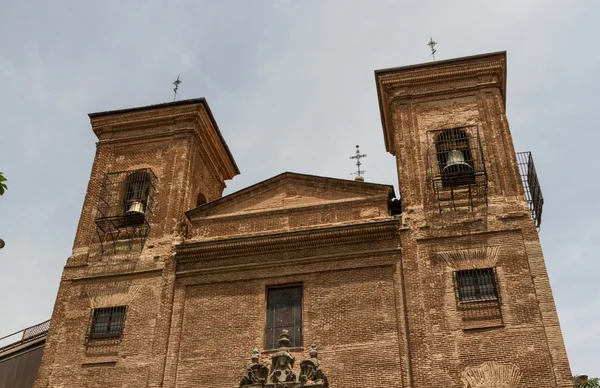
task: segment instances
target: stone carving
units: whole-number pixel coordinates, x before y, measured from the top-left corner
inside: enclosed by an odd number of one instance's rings
[[[309,352],[310,358],[301,362],[300,365],[301,371],[300,378],[300,382],[304,385],[314,385],[316,384],[321,385],[326,388],[328,386],[328,382],[326,377],[319,366],[317,347],[313,343]]]
[[[268,367],[263,363],[259,362],[259,353],[258,349],[254,348],[253,353],[251,357],[251,363],[247,370],[247,375],[242,379],[240,383],[240,387],[247,385],[254,384],[259,384],[264,385],[267,379],[268,375]]]
[[[298,380],[298,375],[294,372],[293,368],[295,357],[288,352],[288,348],[290,343],[289,336],[289,331],[284,329],[281,334],[279,341],[279,347],[276,352],[272,356],[271,372],[269,376],[270,380],[274,383],[294,382]]]
[[[465,388],[516,388],[521,378],[521,374],[519,369],[516,365],[510,364],[504,364],[493,361],[491,362],[486,362],[476,367],[467,367],[461,374],[463,383]]]
[[[271,356],[271,365],[270,372],[264,363],[259,362],[259,351],[255,347],[251,359],[251,363],[247,369],[247,374],[242,379],[239,385],[242,388],[247,388],[260,386],[264,388],[300,388],[306,385],[315,388],[328,388],[328,382],[326,377],[319,365],[317,349],[315,345],[311,345],[311,348],[309,352],[310,358],[300,363],[301,372],[300,376],[293,370],[295,358],[289,351],[289,346],[290,342],[288,330],[282,330],[279,341],[279,347]]]

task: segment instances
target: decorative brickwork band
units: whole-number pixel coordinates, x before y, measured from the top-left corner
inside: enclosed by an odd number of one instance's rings
[[[501,247],[498,246],[494,247],[490,247],[470,249],[465,249],[453,251],[439,252],[435,255],[446,263],[446,265],[455,270],[464,270],[486,268],[490,268],[495,267]]]
[[[141,285],[136,285],[132,286],[120,286],[101,289],[89,290],[87,292],[90,302],[92,308],[96,308],[114,306],[124,306],[129,305],[131,301],[141,289]]]
[[[493,361],[491,362],[486,362],[476,367],[468,367],[461,373],[463,385],[466,388],[516,388],[521,378],[521,373],[518,367],[512,364],[503,364]]]

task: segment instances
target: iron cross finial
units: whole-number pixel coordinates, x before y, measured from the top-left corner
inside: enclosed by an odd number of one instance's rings
[[[362,164],[360,161],[361,158],[367,157],[367,155],[365,154],[361,154],[359,150],[359,145],[356,145],[356,152],[355,156],[351,156],[350,159],[356,159],[357,172],[351,173],[351,175],[357,175],[357,178],[362,176],[362,174],[366,172],[366,171],[359,169]]]
[[[437,42],[433,41],[433,40],[430,34],[430,41],[426,44],[430,47],[431,51],[432,60],[435,61],[435,54],[437,50],[435,49],[435,45],[437,45]]]
[[[177,78],[173,83],[174,86],[175,84],[175,88],[173,89],[174,93],[174,102],[176,99],[177,93],[179,86],[182,82],[180,79],[180,73]]]

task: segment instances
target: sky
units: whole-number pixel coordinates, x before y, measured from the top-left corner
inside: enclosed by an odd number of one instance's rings
[[[134,0],[117,2],[0,0],[0,169],[8,180],[8,190],[0,199],[0,236],[7,244],[0,252],[0,337],[50,318],[62,270],[71,249],[94,157],[96,139],[89,124],[88,113],[167,102],[173,100],[172,83],[181,73],[180,100],[205,96],[242,174],[227,183],[226,195],[285,171],[350,179],[356,143],[367,156],[363,163],[366,181],[394,185],[398,191],[394,157],[385,151],[373,71],[379,69],[432,61],[427,43],[430,35],[438,42],[436,60],[507,50],[507,114],[517,151],[532,151],[545,200],[540,236],[573,374],[600,375],[600,289],[597,285],[600,268],[600,206],[594,195],[600,191],[600,180],[595,174],[600,164],[598,120],[594,117],[599,106],[600,53],[594,49],[599,35],[600,2],[594,0],[442,1],[327,0],[181,1]]]

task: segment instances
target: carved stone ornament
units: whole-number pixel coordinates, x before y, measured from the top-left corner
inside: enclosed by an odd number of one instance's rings
[[[319,366],[319,362],[317,358],[318,354],[316,345],[312,344],[309,351],[310,359],[301,361],[300,366],[301,369],[300,380],[304,385],[320,385],[324,387],[328,387],[328,383],[327,378]]]
[[[263,363],[259,362],[259,353],[258,349],[254,348],[251,358],[251,363],[247,369],[247,375],[242,379],[240,383],[240,387],[247,385],[256,384],[264,385],[267,379],[268,375],[268,367]]]
[[[465,388],[515,388],[521,379],[521,374],[519,369],[516,365],[510,364],[504,364],[492,361],[493,362],[486,362],[476,367],[467,367],[461,374],[463,383]]]
[[[240,383],[240,388],[258,386],[272,388],[299,388],[308,385],[318,388],[328,388],[328,382],[325,375],[319,366],[316,346],[312,345],[309,352],[310,358],[300,363],[301,372],[300,376],[293,370],[295,358],[290,352],[288,348],[290,343],[288,330],[282,330],[279,341],[279,347],[271,356],[271,365],[270,372],[264,363],[259,362],[259,351],[255,347],[251,359],[251,363],[247,369],[247,374],[242,379]]]

